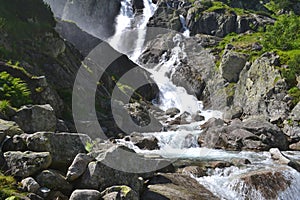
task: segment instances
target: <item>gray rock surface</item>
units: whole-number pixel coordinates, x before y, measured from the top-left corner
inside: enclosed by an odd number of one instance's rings
[[[20,108],[17,112],[14,118],[13,118],[20,127],[21,129],[27,133],[32,133],[40,131],[55,131],[56,129],[56,117],[53,108],[48,104],[44,105],[23,106],[21,109]]]
[[[276,147],[282,150],[288,150],[288,143],[287,139],[282,131],[276,126],[266,121],[262,118],[258,117],[254,117],[244,120],[243,122],[237,119],[232,121],[230,125],[215,125],[207,126],[206,128],[198,138],[198,142],[201,146],[211,148],[220,148],[230,150],[240,150],[244,149],[251,150],[268,150],[273,147]]]
[[[96,190],[92,190],[86,189],[87,190],[78,189],[76,190],[74,190],[71,195],[69,200],[98,200],[101,198],[101,194],[100,192]]]
[[[220,66],[221,73],[224,79],[225,79],[229,82],[236,82],[238,81],[240,72],[241,72],[245,65],[247,60],[247,55],[239,53],[232,51],[225,51],[223,55],[222,54],[222,58]]]
[[[51,165],[52,160],[51,156],[49,152],[29,152],[9,151],[11,152],[6,152],[4,153],[4,157],[9,168],[11,170],[10,173],[14,176],[23,178],[28,177],[34,175],[40,171],[47,168]]]
[[[74,133],[63,133],[41,132],[37,132],[37,133],[30,135],[26,139],[26,144],[28,149],[32,151],[36,151],[38,152],[43,151],[47,151],[51,153],[52,159],[52,167],[62,170],[63,169],[67,169],[73,161],[75,157],[78,153],[86,153],[85,145],[92,140],[88,136],[84,134]]]
[[[80,154],[77,154],[71,165],[68,169],[66,176],[66,180],[69,181],[73,181],[79,178],[86,170],[88,165],[93,159],[89,156],[88,155],[83,153],[78,153]]]

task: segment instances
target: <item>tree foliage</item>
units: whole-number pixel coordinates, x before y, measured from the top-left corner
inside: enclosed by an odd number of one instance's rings
[[[285,51],[286,50],[291,50],[300,48],[300,17],[293,14],[289,15],[283,15],[278,18],[274,25],[272,25],[268,26],[264,37],[263,43],[264,47],[268,50],[277,49]]]

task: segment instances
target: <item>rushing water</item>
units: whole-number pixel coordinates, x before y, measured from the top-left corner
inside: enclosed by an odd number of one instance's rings
[[[250,172],[269,169],[274,169],[280,167],[279,165],[274,163],[270,156],[269,152],[262,152],[258,153],[245,151],[239,152],[231,152],[220,150],[204,148],[200,148],[197,143],[197,138],[201,132],[199,125],[205,122],[196,122],[186,125],[182,125],[175,131],[148,133],[142,134],[146,137],[153,136],[158,139],[160,148],[159,150],[142,150],[135,146],[130,142],[122,140],[118,140],[118,142],[126,145],[133,149],[138,153],[159,155],[168,158],[208,160],[221,160],[228,161],[233,158],[244,158],[250,160],[251,164],[241,168],[233,166],[221,169],[217,168],[209,171],[209,175],[200,178],[194,177],[201,184],[222,199],[230,200],[235,199],[241,200],[248,199],[266,199],[259,191],[244,184],[240,177]],[[174,107],[178,108],[183,112],[185,111],[191,113],[201,110],[201,114],[205,116],[205,121],[212,117],[221,118],[223,113],[216,111],[203,110],[202,104],[193,95],[189,95],[184,88],[175,86],[170,79],[175,70],[179,65],[181,59],[186,58],[185,47],[180,41],[180,36],[178,33],[173,39],[175,46],[168,55],[162,55],[159,64],[151,69],[146,69],[152,74],[154,81],[158,84],[160,91],[160,101],[155,103],[163,110]],[[127,56],[136,62],[142,51],[145,40],[147,22],[156,10],[156,6],[149,0],[144,0],[143,16],[139,20],[137,27],[130,27],[137,29],[137,38],[134,44],[134,51]],[[300,174],[290,167],[284,166],[282,173],[290,183],[289,187],[285,190],[278,193],[277,199],[297,199],[300,195]],[[132,21],[135,17],[127,7],[131,5],[128,0],[122,1],[122,8],[116,24],[116,35],[111,38],[112,44],[115,43],[116,49],[120,49],[121,36],[124,31],[129,28]],[[185,18],[181,15],[179,15],[182,27],[184,37],[190,37],[189,29],[187,28]]]

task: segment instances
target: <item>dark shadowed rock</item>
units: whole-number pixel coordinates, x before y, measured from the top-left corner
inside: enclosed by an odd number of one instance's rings
[[[11,152],[5,152],[4,155],[7,164],[10,170],[10,174],[14,176],[23,178],[28,177],[34,175],[40,171],[47,168],[51,165],[52,160],[51,156],[49,152],[28,152],[30,151],[25,152],[13,151],[15,152],[9,151]]]
[[[166,110],[165,113],[165,114],[171,116],[169,117],[173,117],[179,113],[180,113],[180,110],[177,108],[170,108]]]
[[[24,106],[20,109],[17,112],[14,118],[14,119],[20,127],[23,130],[28,133],[32,133],[40,131],[55,131],[56,129],[56,119],[54,111],[52,107],[48,104],[46,105],[42,105]]]
[[[10,138],[7,139],[3,144],[2,149],[4,152],[9,151],[24,151],[28,150],[26,143],[26,139],[28,135],[26,134],[22,134],[20,135],[15,135],[14,137]]]
[[[101,197],[101,193],[99,191],[95,190],[84,190],[76,189],[78,190],[74,190],[70,197],[70,200],[84,200],[82,199],[89,200],[99,200]]]
[[[59,191],[66,195],[70,195],[72,190],[72,185],[66,181],[64,176],[59,171],[48,169],[50,170],[45,170],[36,176],[36,180],[39,184],[40,186],[48,188],[54,191]]]
[[[130,137],[130,141],[134,143],[133,144],[137,146],[141,149],[154,150],[159,148],[158,142],[159,142],[157,138],[153,136],[147,137],[140,135],[133,135]]]
[[[176,174],[158,174],[149,180],[147,188],[144,192],[141,197],[141,199],[146,200],[165,200],[169,199],[176,200],[194,200],[211,199],[211,200],[215,199],[219,199],[202,185],[188,175]]]

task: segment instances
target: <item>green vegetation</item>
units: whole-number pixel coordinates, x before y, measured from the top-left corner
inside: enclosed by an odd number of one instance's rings
[[[4,176],[1,172],[0,175],[0,199],[1,199],[5,200],[3,199],[12,198],[17,200],[22,198],[19,197],[24,196],[22,197],[26,196],[26,194],[19,191],[18,192],[16,180],[12,177],[10,176]]]
[[[0,8],[0,31],[3,31],[9,33],[9,37],[20,38],[24,39],[34,37],[37,33],[41,33],[50,30],[55,26],[55,22],[50,12],[43,12],[44,5],[43,1],[37,0],[9,0],[11,1],[4,0],[0,0],[1,7]],[[51,9],[48,7],[49,11]],[[35,12],[31,12],[34,10]]]
[[[27,84],[23,82],[20,78],[15,78],[6,72],[5,71],[0,73],[0,99],[5,100],[13,106],[15,107],[19,107],[25,104],[31,103],[31,99],[30,97],[31,93],[27,86]],[[6,103],[2,104],[5,105],[5,104]]]
[[[268,50],[276,49],[283,50],[288,50],[299,49],[300,47],[300,17],[293,14],[289,15],[285,15],[279,16],[277,20],[273,26],[268,26],[264,36],[263,44],[267,51]]]

